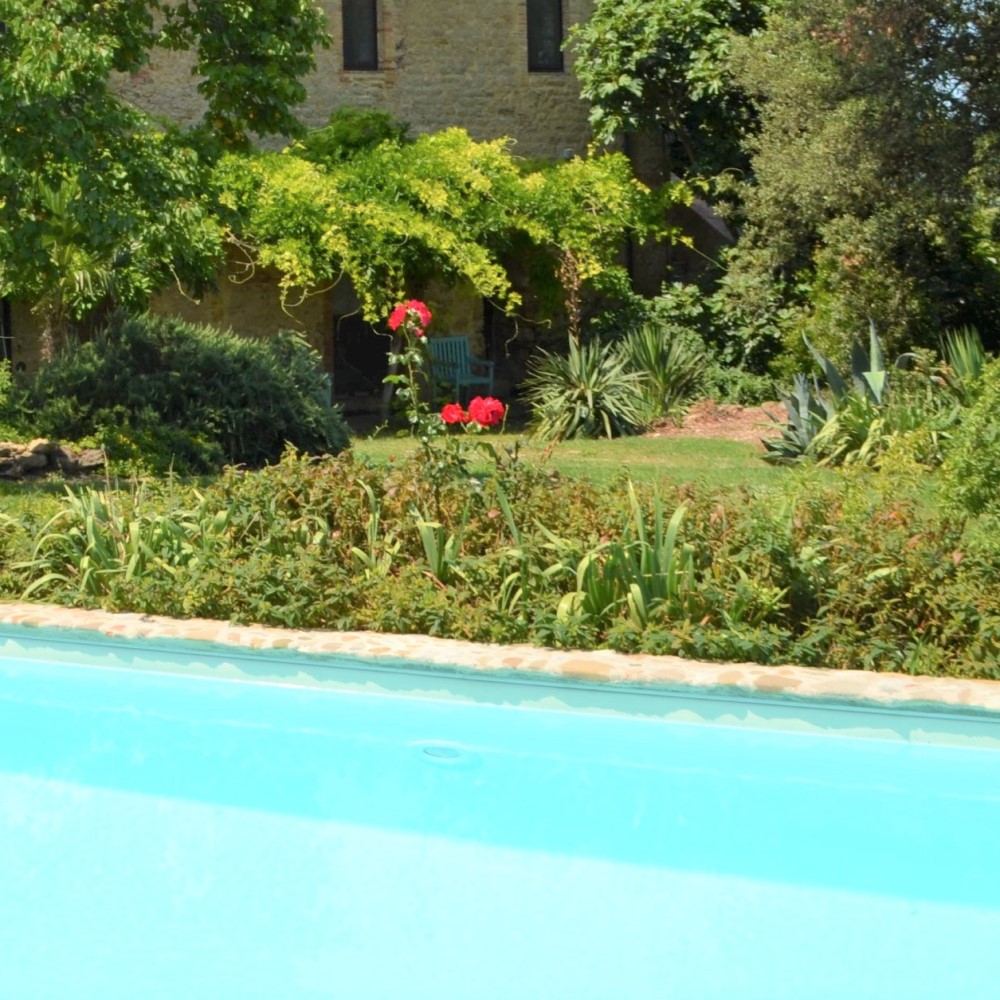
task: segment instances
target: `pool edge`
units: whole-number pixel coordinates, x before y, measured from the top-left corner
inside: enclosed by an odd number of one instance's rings
[[[878,707],[914,711],[940,710],[973,714],[1000,713],[1000,682],[790,666],[764,666],[746,663],[709,663],[649,654],[623,654],[610,651],[559,651],[523,645],[501,646],[416,635],[310,630],[288,630],[258,625],[242,626],[205,619],[173,619],[161,616],[72,609],[20,602],[0,602],[0,624],[93,631],[107,637],[193,641],[258,651],[268,650],[420,663],[459,669],[472,676],[501,676],[591,684],[756,697],[781,700]]]

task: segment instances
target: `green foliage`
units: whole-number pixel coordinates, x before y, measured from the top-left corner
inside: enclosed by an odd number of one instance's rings
[[[297,334],[281,333],[273,338],[257,340],[161,317],[117,315],[92,341],[62,353],[37,373],[28,390],[24,420],[27,431],[72,440],[95,436],[105,444],[112,458],[133,459],[162,471],[172,466],[178,471],[208,471],[224,461],[257,465],[278,459],[288,441],[307,452],[337,452],[347,445],[347,433],[339,412],[328,407],[327,388],[315,354]]]
[[[478,293],[513,307],[519,301],[505,267],[508,254],[536,252],[544,259],[550,277],[569,254],[583,282],[619,281],[618,249],[625,233],[649,234],[666,203],[689,196],[684,185],[670,184],[656,199],[633,178],[627,158],[616,154],[549,165],[537,170],[522,170],[505,140],[476,143],[462,129],[450,129],[407,142],[394,135],[375,145],[360,142],[348,157],[344,143],[310,136],[286,153],[223,157],[214,176],[231,219],[229,237],[256,266],[278,269],[285,299],[348,277],[361,299],[366,316],[375,322],[411,288],[421,288],[431,276],[469,283]]]
[[[953,508],[966,514],[976,515],[986,513],[995,516],[1000,512],[1000,360],[991,360],[984,368],[978,383],[977,398],[969,410],[965,412],[958,428],[954,433],[943,467],[945,496]]]
[[[8,360],[4,359],[0,361],[0,413],[4,413],[8,412],[11,405],[15,390],[13,373],[11,365]]]
[[[563,596],[557,609],[557,621],[582,616],[605,630],[624,610],[630,623],[638,630],[644,629],[656,618],[685,621],[702,617],[706,609],[695,576],[694,546],[679,542],[679,532],[686,510],[684,506],[678,507],[668,521],[659,496],[654,494],[651,532],[647,527],[646,515],[630,482],[627,491],[633,521],[626,526],[622,541],[601,544],[585,553],[575,570],[576,589]]]
[[[620,132],[653,129],[670,135],[674,168],[680,174],[716,171],[743,163],[738,144],[740,134],[752,123],[752,113],[745,98],[734,88],[726,65],[732,32],[747,34],[760,26],[766,5],[759,2],[733,2],[729,0],[697,0],[668,4],[647,0],[597,0],[591,18],[570,30],[570,44],[574,52],[574,67],[584,98],[589,100],[591,124],[599,140],[609,142]]]
[[[782,423],[781,438],[764,440],[766,451],[765,460],[777,464],[802,461],[814,454],[814,443],[821,430],[835,417],[836,409],[829,397],[821,392],[815,378],[812,382],[804,375],[800,373],[795,375],[792,392],[781,395],[787,418]]]
[[[312,47],[324,39],[321,13],[304,0],[266,0],[251,6],[239,1],[168,4],[153,0],[100,4],[71,0],[53,4],[29,0],[8,0],[0,6],[0,108],[0,294],[34,302],[45,327],[47,353],[59,344],[70,321],[79,320],[106,298],[128,307],[143,305],[153,291],[177,279],[196,288],[210,280],[221,256],[221,230],[212,215],[206,162],[218,138],[242,143],[246,133],[286,133],[298,127],[290,109],[306,95],[298,79],[312,67]],[[142,72],[156,46],[193,50],[207,106],[203,135],[184,135],[167,123],[153,121],[112,93],[112,74]]]
[[[776,398],[774,382],[765,370],[780,341],[780,332],[784,314],[776,308],[767,308],[762,315],[749,315],[734,294],[724,279],[715,293],[707,293],[696,285],[676,283],[664,285],[659,295],[647,300],[635,294],[623,297],[623,304],[596,319],[590,328],[597,333],[618,338],[633,336],[646,325],[659,329],[670,342],[683,345],[686,351],[703,355],[700,387],[702,392],[721,402],[751,405]]]
[[[395,121],[392,116],[382,111],[342,106],[332,113],[325,127],[309,131],[293,144],[289,151],[298,157],[319,164],[330,164],[348,160],[362,152],[370,150],[384,142],[399,144],[407,140],[408,126]]]
[[[879,336],[871,326],[869,351],[856,341],[852,344],[850,376],[845,378],[831,360],[806,340],[806,345],[824,375],[827,391],[821,391],[817,380],[810,381],[802,374],[796,376],[792,393],[782,396],[788,416],[779,439],[765,440],[766,460],[777,464],[809,460],[831,465],[856,462],[862,464],[874,462],[899,436],[925,431],[930,435],[921,451],[928,465],[940,462],[940,449],[936,436],[952,424],[958,415],[934,388],[936,379],[925,370],[916,371],[909,384],[901,377],[902,391],[890,392],[890,375]],[[912,353],[897,357],[894,366],[898,373],[921,360]]]
[[[523,383],[523,397],[531,408],[534,433],[541,438],[555,441],[578,437],[616,436],[636,433],[646,425],[648,409],[645,399],[646,380],[642,374],[632,368],[629,357],[620,344],[592,340],[581,344],[570,337],[567,356],[541,351],[529,363],[528,374]]]
[[[59,584],[83,600],[111,597],[125,584],[141,585],[143,578],[160,573],[172,577],[201,559],[208,559],[226,526],[228,517],[226,510],[208,511],[203,496],[195,491],[182,499],[191,506],[183,506],[174,499],[166,513],[152,509],[147,487],[143,487],[126,496],[89,489],[77,494],[68,491],[66,506],[38,531],[31,559],[16,568],[29,571],[33,579],[23,594],[24,599]]]
[[[1000,36],[1000,7],[994,2],[968,4],[962,0],[894,0],[859,4],[850,0],[790,0],[775,7],[761,33],[735,41],[732,65],[737,82],[755,99],[761,128],[746,139],[753,172],[743,187],[742,232],[730,274],[738,284],[774,281],[787,304],[802,308],[802,331],[829,353],[842,353],[859,329],[873,320],[894,351],[911,344],[933,346],[943,326],[976,323],[991,342],[998,336],[997,288],[995,160],[991,151],[1000,109],[1000,76],[994,56]]]
[[[622,342],[622,348],[631,367],[642,375],[645,381],[644,395],[647,405],[647,422],[678,414],[681,407],[695,395],[701,386],[707,359],[706,354],[689,340],[671,336],[669,331],[651,324],[647,324],[629,333]]]
[[[178,3],[153,1],[144,6],[162,17],[162,28],[155,42],[168,48],[190,50],[196,55],[194,73],[201,78],[198,87],[208,106],[204,117],[205,125],[229,142],[244,142],[248,133],[263,135],[289,135],[302,130],[291,109],[306,100],[306,90],[301,79],[316,67],[312,50],[328,43],[324,12],[304,0],[254,0],[252,6],[235,0],[218,0],[210,4],[188,0]]]
[[[737,660],[989,677],[1000,676],[1000,561],[993,522],[974,532],[940,511],[926,470],[903,450],[893,450],[878,471],[858,466],[833,477],[805,469],[767,490],[647,489],[621,482],[598,489],[580,481],[554,479],[520,462],[475,485],[465,477],[443,487],[439,514],[424,516],[434,499],[418,460],[375,470],[351,455],[308,460],[289,451],[279,463],[251,473],[230,468],[214,483],[199,490],[177,484],[69,495],[49,524],[0,522],[0,593],[68,603],[306,628],[367,628],[503,642],[521,641]],[[1000,390],[994,365],[986,374],[992,394]]]
[[[962,327],[944,332],[942,352],[946,363],[942,376],[945,383],[962,406],[970,406],[977,398],[982,385],[980,380],[989,360],[978,331],[972,327]]]

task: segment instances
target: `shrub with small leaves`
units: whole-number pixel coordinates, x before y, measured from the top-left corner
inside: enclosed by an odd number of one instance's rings
[[[976,515],[986,513],[1000,516],[1000,360],[992,360],[984,368],[977,384],[977,397],[975,403],[964,413],[960,424],[954,433],[942,468],[945,497],[952,508],[965,514]]]
[[[93,436],[105,444],[112,458],[144,460],[153,471],[203,472],[218,469],[223,461],[254,466],[277,460],[288,443],[307,453],[336,453],[348,445],[348,432],[339,410],[329,406],[328,387],[316,354],[300,335],[283,331],[268,339],[252,339],[167,317],[117,314],[92,341],[66,350],[41,369],[28,388],[25,432],[75,440]]]

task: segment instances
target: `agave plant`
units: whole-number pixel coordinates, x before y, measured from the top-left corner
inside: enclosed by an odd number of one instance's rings
[[[811,459],[830,464],[854,460],[867,462],[880,451],[885,434],[885,415],[889,398],[890,378],[882,346],[873,323],[870,327],[869,351],[856,341],[852,344],[850,375],[843,376],[833,362],[819,351],[804,337],[805,343],[823,372],[829,391],[821,392],[818,380],[796,375],[792,392],[781,397],[788,414],[779,439],[765,441],[765,460],[774,463],[789,463]],[[894,363],[895,369],[906,369],[913,360],[913,354],[902,354]]]
[[[870,347],[867,352],[856,339],[852,343],[850,360],[851,364],[850,385],[830,360],[813,346],[805,336],[804,341],[823,372],[834,398],[839,401],[850,395],[852,386],[855,394],[879,406],[886,401],[889,385],[888,372],[884,352],[873,322],[869,330]],[[895,369],[906,369],[910,364],[914,355],[907,353],[899,356],[894,363]]]
[[[570,338],[567,356],[544,352],[530,364],[524,384],[524,397],[532,410],[533,429],[536,436],[548,440],[605,436],[609,438],[636,433],[648,424],[648,414],[644,399],[644,376],[632,369],[626,351],[619,345],[594,340],[581,344]]]
[[[793,392],[783,395],[782,400],[787,412],[787,419],[782,421],[770,414],[772,420],[782,423],[781,437],[777,439],[764,439],[765,461],[777,464],[787,464],[806,460],[813,454],[813,443],[822,428],[835,416],[836,408],[830,398],[822,394],[815,379],[811,380],[801,373],[794,377]]]

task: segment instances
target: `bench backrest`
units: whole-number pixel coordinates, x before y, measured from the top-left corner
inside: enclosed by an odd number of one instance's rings
[[[427,347],[433,361],[446,366],[454,375],[466,375],[471,373],[470,362],[471,357],[469,336],[463,336],[435,337],[427,339]]]

